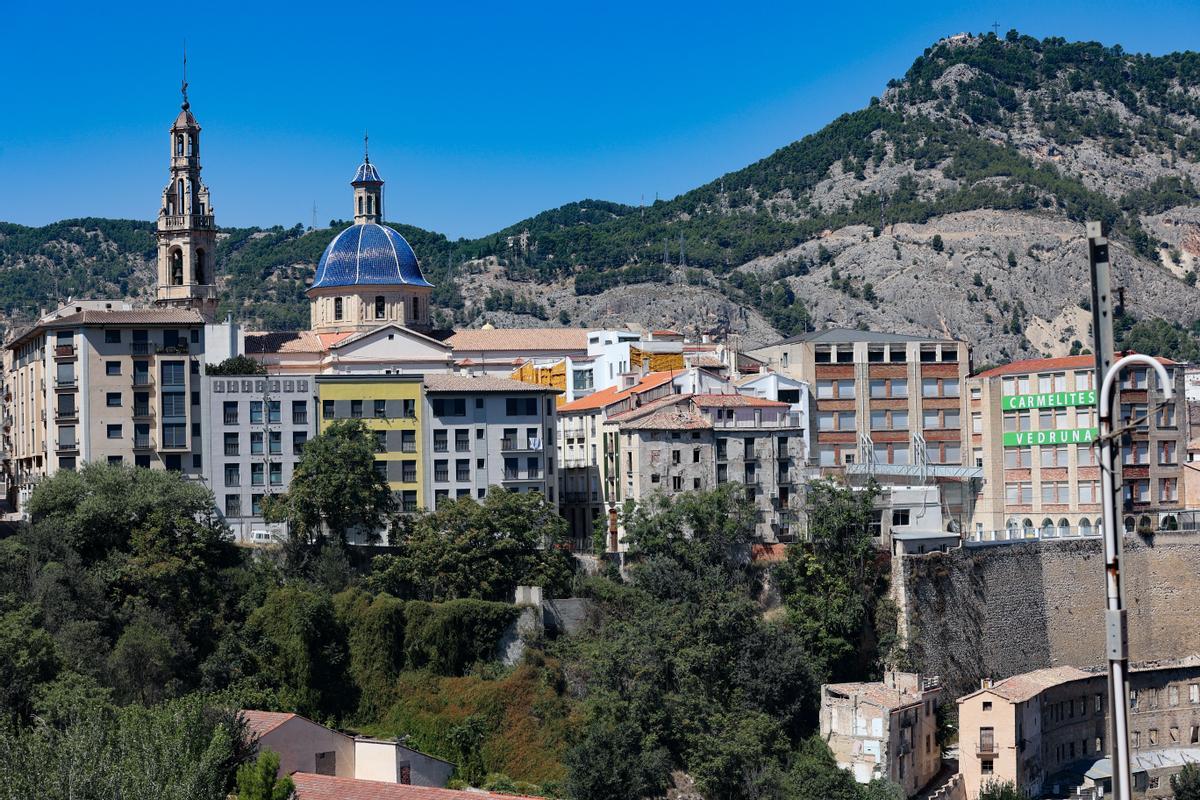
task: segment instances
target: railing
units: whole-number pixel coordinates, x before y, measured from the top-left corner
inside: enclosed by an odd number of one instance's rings
[[[133,446],[134,449],[154,449],[154,439],[148,435],[145,436],[135,436]]]
[[[223,416],[223,421],[224,425],[237,425],[239,420],[239,416],[236,412],[234,413],[225,413]]]
[[[1099,527],[1082,527],[1074,526],[1062,527],[1056,526],[1052,528],[1012,528],[1000,530],[968,532],[963,541],[968,545],[980,545],[1004,543],[1014,543],[1047,540],[1055,540],[1101,538],[1103,530]]]
[[[189,353],[189,343],[186,341],[178,341],[173,345],[161,345],[156,347],[157,354],[185,354]]]
[[[78,441],[60,442],[56,440],[55,445],[55,449],[61,451],[74,451],[79,449]]]
[[[140,417],[148,417],[152,415],[151,409],[149,405],[135,405],[132,413],[135,418]]]
[[[160,218],[161,228],[167,230],[172,230],[194,228],[211,228],[214,224],[214,215],[165,215]]]
[[[77,382],[76,378],[72,377],[70,378],[56,378],[54,384],[56,389],[62,389],[77,388]]]
[[[74,345],[57,345],[54,350],[56,358],[73,358],[76,354],[76,350]]]
[[[542,440],[539,438],[527,438],[523,441],[519,438],[508,437],[501,440],[501,451],[542,451]]]
[[[153,383],[153,378],[151,373],[134,373],[132,379],[132,385],[136,388],[150,387]]]
[[[149,342],[140,342],[136,341],[130,343],[130,349],[131,355],[149,355],[151,351]]]
[[[58,421],[70,419],[78,419],[78,409],[74,408],[68,409],[62,409],[60,408],[55,410],[55,420]],[[66,396],[70,398],[74,396]]]

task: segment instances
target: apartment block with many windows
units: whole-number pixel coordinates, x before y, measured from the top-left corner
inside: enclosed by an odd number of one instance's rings
[[[234,376],[203,376],[201,381],[205,459],[204,478],[214,496],[218,513],[229,526],[236,541],[248,544],[264,544],[278,541],[288,533],[284,523],[266,523],[263,514],[263,501],[268,496],[286,491],[306,443],[314,434],[317,424],[316,390],[315,375],[289,375],[279,376],[252,375]]]
[[[445,499],[468,497],[483,499],[491,487],[542,494],[552,505],[557,503],[556,399],[559,389],[492,376],[463,374],[424,375],[423,428],[425,454],[427,454],[425,504],[432,508]]]
[[[972,526],[971,537],[984,541],[1009,538],[1085,536],[1098,533],[1102,514],[1094,357],[1086,355],[1016,362],[986,371],[968,380],[968,407],[972,458],[985,472]],[[1126,371],[1117,392],[1118,425],[1127,431],[1120,441],[1119,458],[1124,483],[1123,526],[1127,531],[1169,525],[1183,507],[1182,485],[1187,432],[1182,370],[1169,363],[1165,364],[1180,400],[1164,404],[1153,370],[1133,369]]]

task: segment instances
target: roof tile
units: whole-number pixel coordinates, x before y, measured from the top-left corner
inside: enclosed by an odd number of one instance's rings
[[[581,328],[531,328],[527,329],[473,329],[457,331],[446,340],[455,351],[478,351],[482,352],[515,351],[543,352],[549,350],[577,351],[586,352],[588,344],[588,331]]]
[[[296,800],[512,800],[522,796],[480,791],[460,790],[400,784],[297,772],[291,775],[296,791]]]

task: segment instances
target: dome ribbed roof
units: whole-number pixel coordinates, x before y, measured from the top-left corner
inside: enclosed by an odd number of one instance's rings
[[[408,285],[432,287],[422,274],[414,251],[401,234],[387,226],[369,222],[350,226],[331,241],[321,256],[311,288],[369,285]]]
[[[375,167],[366,159],[358,168],[352,181],[352,184],[372,182],[379,183],[383,183],[382,179]]]

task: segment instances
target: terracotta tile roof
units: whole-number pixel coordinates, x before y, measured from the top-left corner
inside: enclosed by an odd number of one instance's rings
[[[144,325],[148,326],[163,325],[196,325],[204,323],[204,319],[198,311],[185,309],[158,309],[112,310],[89,309],[36,324],[18,332],[9,344],[9,348],[23,341],[31,335],[41,330],[83,326],[124,325]]]
[[[895,709],[922,702],[924,693],[915,693],[894,689],[881,682],[861,682],[855,683],[829,684],[826,688],[840,694],[848,696],[856,696],[861,701],[868,702],[883,708]]]
[[[670,329],[661,329],[652,331],[652,335],[661,335],[678,336],[683,335],[678,332]]]
[[[1013,702],[1025,702],[1047,689],[1080,679],[1096,677],[1102,674],[1090,672],[1071,666],[1061,666],[1041,669],[1012,676],[996,682],[990,687],[978,690],[966,696],[972,696],[981,692],[992,692]]]
[[[614,387],[609,387],[577,400],[564,404],[558,408],[558,414],[586,411],[599,409],[638,393],[644,392],[663,385],[683,373],[683,369],[647,373],[637,384],[624,390]]]
[[[701,352],[687,353],[685,357],[687,363],[692,366],[710,368],[725,368],[726,365],[722,359],[713,353]]]
[[[272,712],[253,710],[241,710],[241,716],[246,722],[248,731],[256,738],[260,738],[289,720],[298,716],[294,713]]]
[[[549,350],[562,350],[586,352],[588,344],[588,332],[581,328],[532,328],[528,329],[474,329],[457,331],[446,340],[454,350],[487,352],[506,351],[522,351],[537,352]]]
[[[1042,359],[1031,359],[1018,361],[995,367],[978,374],[974,377],[987,378],[1009,375],[1071,369],[1091,369],[1095,367],[1095,357],[1091,354]],[[1177,363],[1170,359],[1159,357],[1160,364],[1169,365]],[[1128,355],[1133,351],[1128,351],[1118,355]]]
[[[245,350],[248,355],[278,353],[325,353],[326,348],[319,335],[306,331],[267,331],[265,332],[245,332]]]
[[[625,422],[635,419],[664,407],[679,404],[689,400],[690,395],[678,394],[670,394],[653,400],[636,407],[622,411],[609,417],[610,422]]]
[[[701,411],[689,403],[668,403],[648,413],[641,414],[619,424],[621,430],[697,430],[712,429],[713,423]]]
[[[543,385],[527,383],[506,378],[479,375],[433,374],[428,374],[423,377],[424,386],[428,392],[507,392],[550,393],[559,394],[561,390]]]
[[[732,394],[697,394],[692,396],[698,404],[704,407],[720,407],[724,408],[751,407],[790,408],[790,404],[780,401],[775,401],[750,395]]]
[[[296,800],[511,800],[522,796],[480,791],[460,790],[398,784],[308,773],[296,772],[291,775],[296,791]]]

